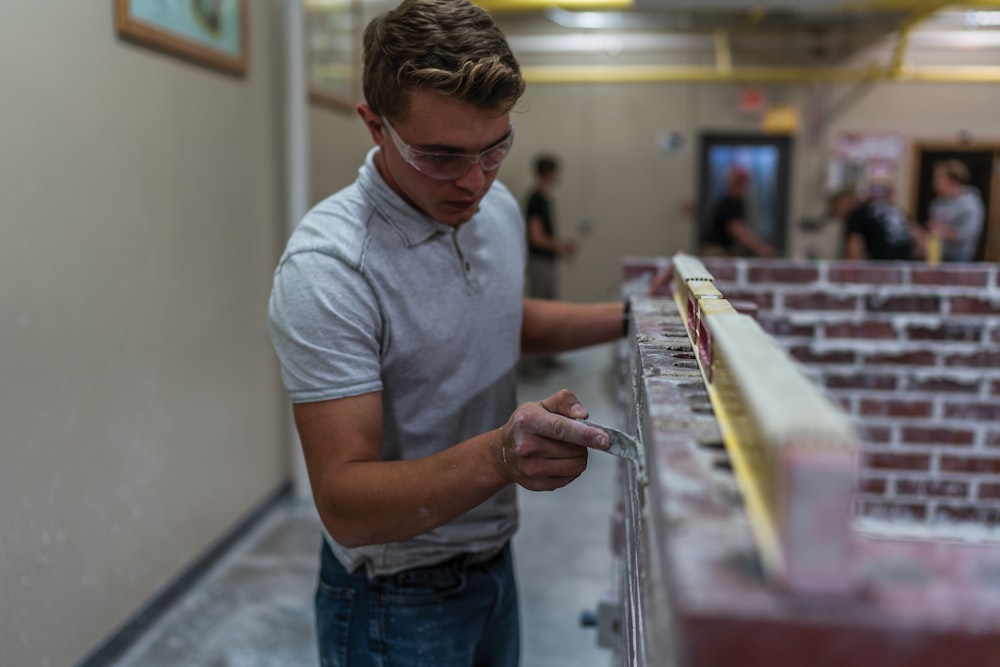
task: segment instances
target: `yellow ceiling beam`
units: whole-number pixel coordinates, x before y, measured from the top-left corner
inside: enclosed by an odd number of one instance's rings
[[[474,0],[475,4],[492,13],[521,12],[539,12],[556,7],[566,10],[584,10],[588,11],[601,10],[621,10],[633,8],[633,0],[560,0],[556,1],[550,0]]]
[[[901,68],[898,72],[881,65],[862,68],[804,67],[755,67],[735,68],[723,74],[714,66],[609,65],[605,66],[564,65],[560,66],[523,66],[521,72],[528,83],[551,84],[590,83],[755,83],[759,84],[842,83],[865,81],[897,81],[973,83],[1000,83],[1000,66],[962,66]]]

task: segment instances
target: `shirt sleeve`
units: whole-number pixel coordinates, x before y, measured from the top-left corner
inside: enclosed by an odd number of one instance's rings
[[[339,259],[320,252],[301,252],[286,258],[276,271],[269,306],[269,316],[272,341],[281,365],[282,377],[292,403],[312,402],[371,393],[382,389],[380,366],[383,323],[375,293],[360,272]]]

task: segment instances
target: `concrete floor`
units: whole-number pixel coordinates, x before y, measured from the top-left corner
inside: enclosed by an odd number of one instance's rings
[[[318,523],[312,503],[290,501],[277,508],[209,572],[206,577],[165,614],[111,667],[308,667],[317,664],[312,621],[312,599],[320,541]],[[594,607],[612,587],[612,560],[609,548],[609,522],[614,503],[614,477],[617,461],[609,455],[592,453],[587,473],[567,487],[553,493],[520,492],[522,522],[514,544],[521,599],[523,667],[609,667],[613,654],[596,646],[596,630],[579,626],[580,612]],[[617,346],[609,345],[560,356],[561,366],[543,376],[522,379],[519,385],[519,401],[537,401],[564,387],[573,390],[591,413],[592,420],[620,426],[620,413],[614,401],[613,374]]]

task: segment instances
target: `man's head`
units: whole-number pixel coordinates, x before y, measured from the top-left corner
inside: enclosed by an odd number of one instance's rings
[[[970,176],[967,166],[961,161],[952,159],[935,163],[933,169],[933,186],[936,193],[945,196],[953,196],[959,194],[969,182]]]
[[[509,112],[523,93],[525,84],[516,61],[503,34],[485,11],[465,0],[405,0],[399,6],[372,20],[365,29],[363,40],[363,88],[367,104],[378,115],[394,122],[404,120],[409,112],[409,94],[418,89],[483,109],[503,113]]]
[[[540,155],[535,158],[534,167],[536,178],[541,184],[552,184],[556,182],[558,176],[559,166],[559,162],[554,156],[548,155]]]

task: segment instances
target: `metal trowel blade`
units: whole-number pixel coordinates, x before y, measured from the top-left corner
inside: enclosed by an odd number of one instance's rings
[[[583,424],[603,430],[609,436],[610,446],[607,451],[612,454],[632,461],[639,469],[643,469],[643,463],[639,445],[636,439],[620,430],[604,425],[587,420],[580,420]]]

